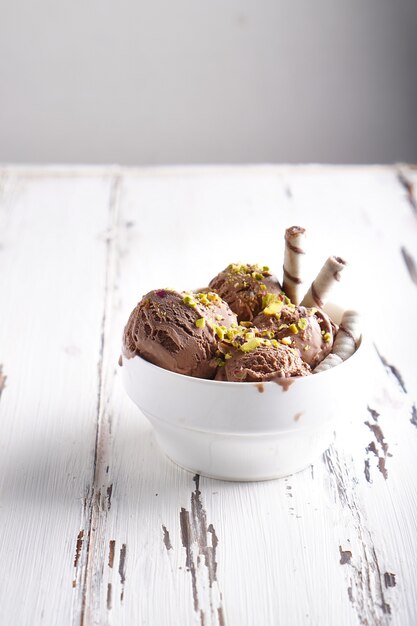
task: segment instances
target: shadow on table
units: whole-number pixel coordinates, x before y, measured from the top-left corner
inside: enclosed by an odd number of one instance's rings
[[[0,465],[0,507],[5,508],[18,502],[26,502],[30,505],[38,504],[45,507],[57,505],[83,507],[86,497],[91,494],[94,478],[95,450],[95,438],[91,428],[89,433],[82,431],[69,431],[63,434],[46,433],[43,437],[27,433],[25,437],[2,451]],[[165,456],[158,444],[151,426],[135,407],[128,407],[113,425],[112,433],[105,445],[101,442],[98,458],[101,468],[102,486],[96,481],[96,488],[112,485],[112,497],[117,498],[119,506],[129,505],[131,499],[153,498],[182,493],[190,495],[196,488],[195,474],[180,467]],[[222,481],[201,477],[200,488],[225,491],[234,490],[236,482]],[[239,483],[242,489],[250,490],[260,483]],[[277,481],[271,481],[265,484],[273,485]]]
[[[67,506],[71,503],[81,506],[93,478],[94,454],[94,440],[88,441],[85,433],[72,432],[65,436],[49,433],[49,438],[27,433],[17,443],[13,442],[1,453],[0,470],[0,508],[18,503],[25,502],[32,506],[37,504],[48,507],[58,504]]]

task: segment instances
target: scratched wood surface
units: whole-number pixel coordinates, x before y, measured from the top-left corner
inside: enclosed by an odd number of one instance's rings
[[[417,332],[417,170],[411,167],[267,167],[137,169],[107,168],[0,168],[0,364],[0,624],[35,625],[143,624],[151,626],[295,625],[314,624],[411,626],[417,624],[417,471],[417,386],[415,360]],[[251,484],[228,483],[191,475],[170,463],[157,448],[149,424],[123,393],[117,363],[123,325],[136,302],[150,288],[172,286],[182,289],[203,285],[230,261],[259,262],[280,271],[282,263],[282,234],[286,226],[299,223],[309,228],[310,279],[328,254],[340,254],[351,261],[336,298],[343,304],[356,306],[364,312],[367,344],[367,397],[361,412],[339,427],[334,445],[306,471],[285,479]]]

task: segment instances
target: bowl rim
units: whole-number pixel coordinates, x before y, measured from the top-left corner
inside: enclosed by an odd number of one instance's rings
[[[282,380],[284,387],[286,381],[292,381],[292,384],[299,381],[309,381],[313,377],[320,376],[322,381],[322,377],[328,375],[335,371],[340,371],[339,368],[345,368],[352,360],[356,361],[358,353],[362,352],[364,341],[363,334],[361,334],[358,346],[354,353],[347,359],[341,363],[322,372],[305,376],[298,376],[279,378],[270,381],[246,382],[225,381],[201,378],[175,372],[154,364],[148,361],[139,355],[130,358],[125,355],[122,350],[121,354],[124,367],[127,362],[137,359],[146,367],[157,372],[183,380],[187,380],[191,383],[198,384],[207,384],[219,387],[219,385],[226,386],[229,388],[234,387],[242,388],[242,384],[246,387],[273,386],[280,385]]]

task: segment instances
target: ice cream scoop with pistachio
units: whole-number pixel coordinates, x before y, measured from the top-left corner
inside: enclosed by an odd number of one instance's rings
[[[220,365],[215,380],[234,382],[264,382],[276,379],[297,376],[304,376],[311,373],[310,367],[301,358],[298,351],[274,339],[270,339],[259,335],[257,329],[241,326],[233,327],[226,331],[223,342],[219,345],[219,351],[222,355],[223,361]]]
[[[251,321],[262,309],[262,298],[268,293],[279,295],[282,290],[281,286],[277,278],[271,274],[268,267],[264,266],[244,264],[231,264],[210,281],[209,288],[220,295],[221,298],[226,301],[237,316],[239,321]]]
[[[339,281],[346,262],[339,257],[329,257],[303,297],[301,289],[304,282],[305,228],[293,226],[286,230],[283,275],[284,293],[280,283],[267,266],[232,263],[211,280],[208,287],[195,292],[179,292],[169,289],[152,290],[140,301],[131,314],[124,331],[122,352],[127,359],[137,355],[159,366],[177,373],[203,378],[231,381],[265,381],[280,377],[303,376],[321,371],[347,359],[359,345],[359,335],[356,312],[349,311],[341,327],[346,338],[339,334],[335,342],[337,327],[322,309],[332,289]]]
[[[267,294],[263,299],[264,308],[256,317],[253,322],[261,336],[276,340],[299,351],[302,360],[314,369],[331,351],[333,344],[336,328],[327,315],[320,309],[314,307],[294,306],[285,295],[283,299],[273,294]]]
[[[160,289],[149,292],[137,305],[130,316],[123,335],[123,353],[126,359],[138,355],[156,365],[177,373],[203,378],[214,378],[218,365],[217,347],[227,329],[233,325],[237,326],[236,316],[225,302],[215,292],[199,293],[183,292],[167,289]]]

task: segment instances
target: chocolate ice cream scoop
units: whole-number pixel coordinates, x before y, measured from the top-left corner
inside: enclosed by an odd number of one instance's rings
[[[268,267],[255,265],[241,264],[231,264],[210,281],[209,288],[216,292],[228,303],[230,307],[236,314],[239,322],[243,320],[248,321],[252,320],[263,308],[262,300],[267,293],[280,294],[282,289],[278,279],[271,274]]]
[[[277,340],[258,335],[259,331],[249,323],[243,324],[229,328],[224,334],[223,340],[219,345],[219,351],[222,356],[216,376],[216,380],[239,382],[259,382],[271,380],[275,378],[285,378],[295,376],[303,376],[311,373],[310,368],[301,358],[297,350],[283,344]]]
[[[311,373],[310,368],[300,357],[298,351],[276,342],[276,346],[270,342],[259,345],[252,350],[245,352],[240,349],[232,348],[229,358],[225,361],[225,365],[219,369],[215,380],[219,380],[233,382],[264,382],[279,378],[287,378],[295,376],[305,376]]]
[[[283,304],[280,300],[269,304],[253,321],[261,335],[275,339],[282,343],[298,350],[301,357],[312,369],[326,357],[332,349],[334,337],[334,326],[327,315],[320,309],[301,306],[296,307],[290,304]]]
[[[215,293],[180,293],[166,288],[148,292],[131,313],[123,334],[123,352],[126,359],[138,355],[156,365],[177,373],[203,378],[213,378],[217,369],[216,353],[219,341],[226,329],[237,323],[236,316],[225,302]]]

